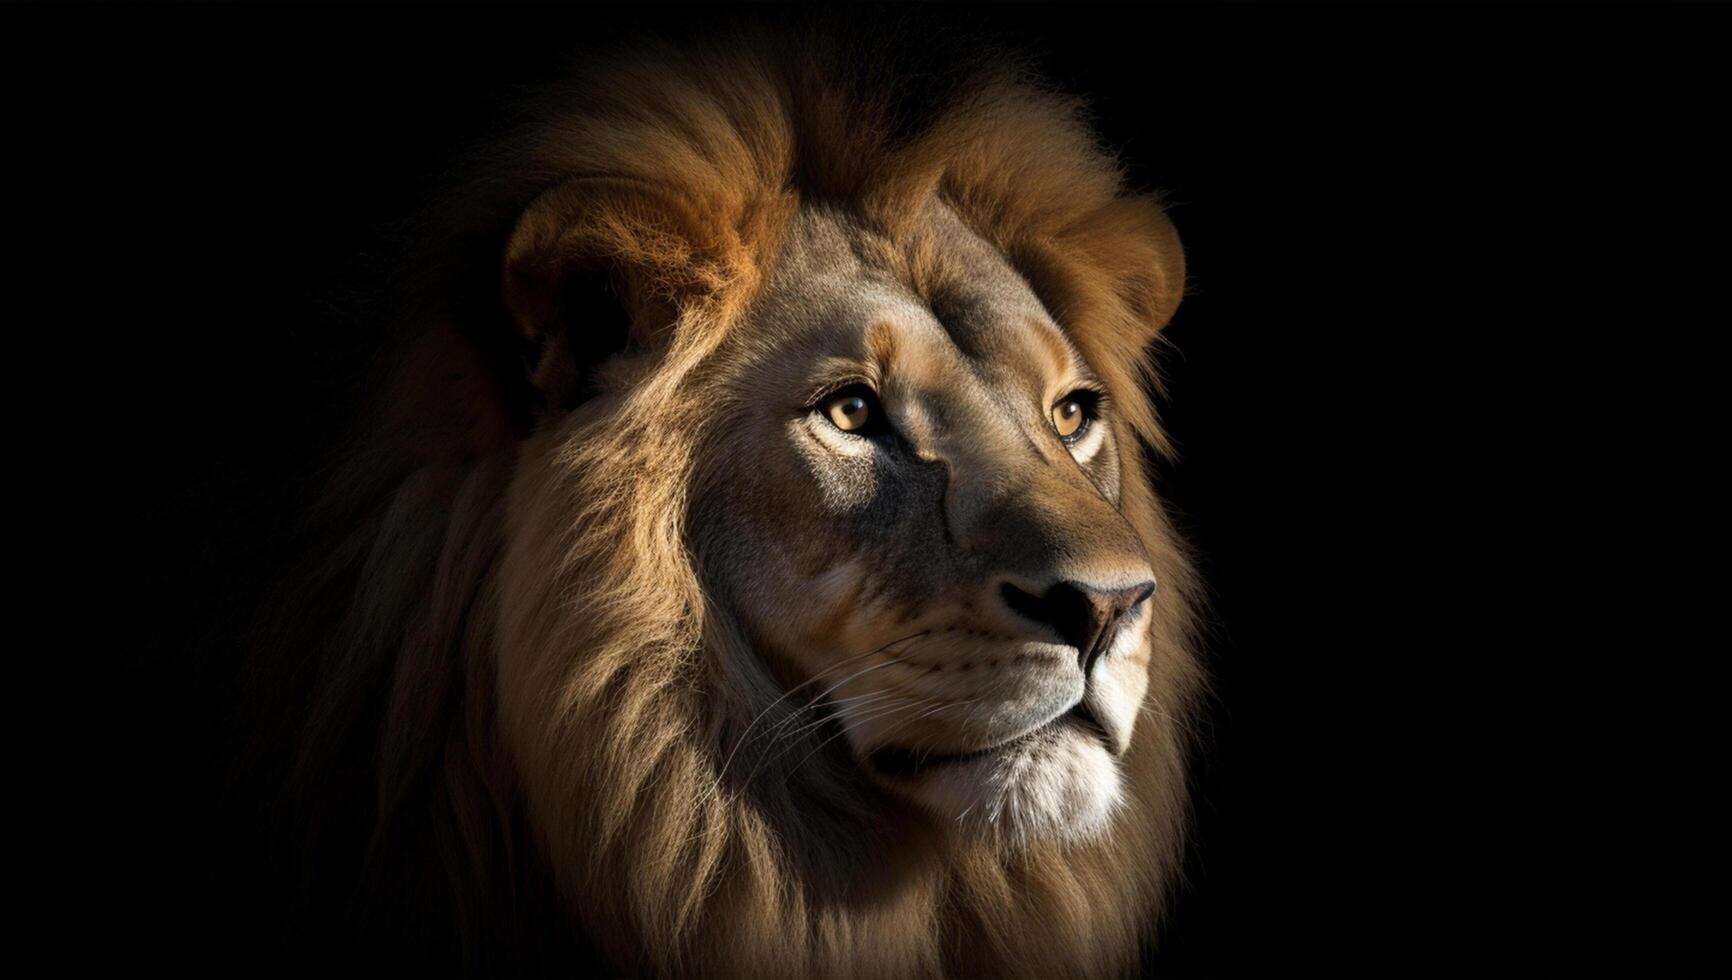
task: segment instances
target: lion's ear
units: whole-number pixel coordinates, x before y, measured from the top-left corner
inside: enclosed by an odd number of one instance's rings
[[[666,273],[689,255],[673,203],[638,182],[598,177],[571,180],[542,193],[521,214],[506,246],[502,272],[502,296],[524,346],[529,376],[548,410],[565,411],[584,400],[593,388],[598,367],[621,351],[664,344],[673,316],[673,285]]]
[[[1141,246],[1128,249],[1129,266],[1121,271],[1120,292],[1133,313],[1148,331],[1149,339],[1171,321],[1183,297],[1185,285],[1185,256],[1177,231],[1159,203],[1151,197],[1129,199],[1125,205],[1127,230]]]
[[[1076,246],[1094,275],[1100,278],[1129,317],[1122,327],[1134,333],[1138,344],[1146,344],[1171,321],[1184,293],[1185,257],[1177,232],[1156,198],[1146,196],[1120,198],[1096,214],[1079,231]]]
[[[1155,197],[1118,198],[1060,233],[1025,245],[1016,256],[1028,279],[1058,321],[1089,347],[1110,349],[1131,357],[1143,349],[1171,320],[1184,293],[1185,257],[1176,230]]]

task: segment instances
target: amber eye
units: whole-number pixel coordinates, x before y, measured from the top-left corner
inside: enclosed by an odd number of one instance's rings
[[[1095,407],[1098,397],[1093,391],[1079,390],[1068,395],[1052,408],[1052,421],[1059,436],[1068,444],[1080,439],[1095,414]]]
[[[852,387],[829,397],[823,405],[823,412],[836,427],[842,431],[851,433],[862,432],[874,423],[877,412],[873,397],[868,389],[861,387]]]

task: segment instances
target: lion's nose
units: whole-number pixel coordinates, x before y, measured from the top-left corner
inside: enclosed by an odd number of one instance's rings
[[[1065,642],[1079,650],[1079,664],[1087,675],[1102,651],[1108,647],[1128,614],[1153,594],[1156,582],[1149,580],[1127,588],[1105,589],[1074,581],[1061,581],[1037,596],[1007,582],[1000,589],[1004,602],[1018,615],[1053,628]]]

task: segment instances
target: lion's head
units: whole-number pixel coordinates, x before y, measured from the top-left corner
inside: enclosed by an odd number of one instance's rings
[[[1183,821],[1183,725],[1193,687],[1187,566],[1153,496],[1145,452],[1165,448],[1147,394],[1150,346],[1181,295],[1182,253],[1156,200],[1128,193],[1069,101],[999,70],[959,74],[936,106],[914,110],[885,98],[895,73],[873,74],[824,38],[752,35],[695,47],[652,49],[596,65],[533,109],[521,133],[480,158],[480,177],[449,197],[454,218],[433,238],[423,294],[403,315],[403,354],[363,458],[398,460],[398,478],[334,484],[386,488],[353,556],[360,580],[334,646],[392,648],[378,657],[333,654],[323,689],[387,692],[368,875],[387,877],[395,801],[436,771],[433,818],[457,829],[432,835],[458,909],[500,901],[515,861],[547,869],[560,905],[612,967],[633,972],[787,974],[1103,973],[1132,964],[1175,867]],[[514,430],[490,302],[528,351],[539,414]],[[477,296],[440,280],[475,255],[494,255],[500,286]],[[301,752],[296,801],[315,796],[317,753]],[[611,295],[623,312],[612,341],[593,301]],[[300,738],[330,744],[326,704]]]
[[[713,596],[756,657],[775,666],[793,703],[832,721],[867,779],[919,804],[961,835],[1083,839],[1103,832],[1122,796],[1116,759],[1128,749],[1148,682],[1149,605],[1157,586],[1147,547],[1117,505],[1122,496],[1121,442],[1105,385],[1009,261],[936,197],[894,238],[839,209],[802,206],[784,233],[780,261],[743,317],[738,338],[717,353],[731,380],[715,406],[723,419],[699,461],[692,524],[695,547]]]

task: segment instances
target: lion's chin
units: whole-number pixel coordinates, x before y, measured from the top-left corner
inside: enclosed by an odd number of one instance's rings
[[[1045,840],[1067,843],[1084,841],[1102,835],[1122,801],[1122,782],[1117,764],[1100,739],[1077,725],[1055,723],[1006,747],[985,753],[929,763],[912,770],[884,776],[890,788],[965,834],[989,837],[1015,846]]]

